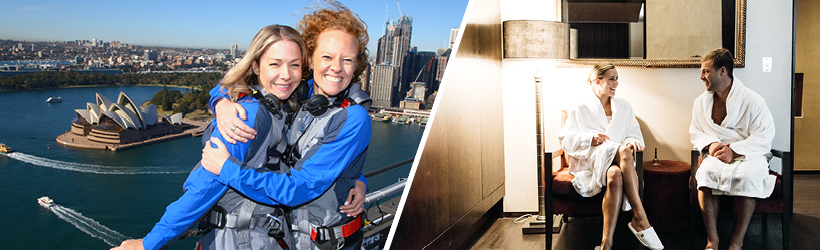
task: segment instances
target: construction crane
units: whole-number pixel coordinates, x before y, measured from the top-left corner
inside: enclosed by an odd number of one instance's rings
[[[428,71],[430,71],[432,66],[433,60],[435,58],[431,57],[427,65],[424,66],[426,67],[422,67],[422,68],[417,76],[413,82],[417,82],[420,76],[424,71],[424,68],[427,68]]]
[[[397,5],[399,10],[399,15],[400,13],[401,17],[404,17],[405,15],[403,11],[402,12],[401,7],[399,1],[400,0],[396,0]]]
[[[385,6],[386,11],[385,24],[383,29],[385,32],[386,33],[382,35],[384,35],[386,34],[387,24],[389,21],[389,0],[385,0],[386,4]]]

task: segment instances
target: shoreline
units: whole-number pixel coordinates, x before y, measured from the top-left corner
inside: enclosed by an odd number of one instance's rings
[[[150,84],[137,84],[135,85],[80,85],[68,86],[58,87],[58,89],[67,88],[75,88],[96,87],[112,87],[133,86],[159,86],[182,88],[194,90],[192,89],[200,90],[201,92],[201,89],[197,87],[190,86],[172,85]],[[30,89],[33,90],[37,90],[50,89],[52,88],[45,88],[41,89]],[[23,91],[27,91],[25,90],[20,90]],[[11,90],[14,91],[16,90]]]
[[[181,88],[189,89],[193,90],[195,89],[201,91],[203,90],[198,87],[191,86],[171,85],[149,84],[138,84],[134,85],[81,85],[63,86],[55,88],[41,88],[21,90],[14,90],[0,89],[0,92],[6,92],[29,91],[38,90],[61,89],[78,88],[99,87],[111,87],[134,86],[161,86]]]

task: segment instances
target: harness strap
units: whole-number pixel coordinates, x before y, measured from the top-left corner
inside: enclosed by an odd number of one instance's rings
[[[276,241],[280,247],[284,250],[290,250],[287,244],[284,240],[283,238],[275,238]]]
[[[243,200],[239,211],[236,228],[237,245],[238,249],[243,250],[251,250],[250,241],[251,219],[255,208],[257,204],[248,200]]]
[[[226,214],[218,212],[212,212],[204,219],[208,222],[214,225],[219,228],[230,228],[232,229],[237,228],[237,223],[239,216],[236,214]],[[266,214],[253,214],[250,220],[250,228],[261,227],[265,227],[270,221]]]
[[[301,206],[292,212],[296,213],[296,218],[305,218],[303,219],[298,219],[295,225],[297,227],[296,230],[299,230],[299,228],[312,228],[307,218],[309,218],[309,211],[307,206]],[[299,245],[300,245],[299,249],[311,249],[311,239],[310,234],[305,233],[301,233],[299,236]]]
[[[286,231],[287,232],[286,224],[287,225],[285,213],[281,208],[276,208],[275,212],[268,214],[254,214],[251,216],[248,228],[251,230],[258,227],[267,230],[269,236],[274,238],[279,246],[284,250],[289,250],[289,247],[284,239]],[[203,220],[218,228],[227,228],[236,229],[240,216],[235,213],[227,214],[222,210],[211,210]],[[188,234],[197,233],[196,235],[191,235],[186,237],[202,235],[201,230],[193,230]]]
[[[330,240],[334,238],[339,239],[348,237],[358,231],[361,227],[361,220],[360,215],[349,222],[343,225],[331,227],[311,227],[310,235],[312,240],[316,241],[317,240]]]

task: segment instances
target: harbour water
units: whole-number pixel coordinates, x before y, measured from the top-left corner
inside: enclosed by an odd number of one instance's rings
[[[201,157],[201,137],[184,138],[118,152],[73,148],[56,144],[55,137],[69,130],[71,120],[76,118],[75,109],[84,109],[87,102],[95,103],[95,92],[114,100],[122,90],[138,102],[148,100],[163,87],[133,86],[129,87],[96,87],[41,90],[14,92],[0,92],[0,142],[5,143],[14,149],[15,153],[0,157],[0,224],[0,249],[107,249],[125,239],[143,237],[159,219],[166,206],[182,194],[182,184],[190,170]],[[372,137],[364,172],[370,171],[415,156],[424,127],[377,122],[373,122]],[[408,176],[410,164],[368,179],[371,192]],[[38,206],[36,198],[49,195],[59,205],[50,210]],[[175,244],[169,249],[193,249],[195,240],[188,239]],[[49,96],[62,96],[63,103],[44,103]]]

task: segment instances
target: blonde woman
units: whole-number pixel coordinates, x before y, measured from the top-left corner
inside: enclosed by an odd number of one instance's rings
[[[601,243],[596,249],[610,250],[612,246],[615,223],[621,209],[628,210],[631,204],[633,217],[628,226],[642,244],[652,249],[664,249],[654,230],[650,225],[640,199],[638,191],[639,185],[632,152],[643,150],[644,144],[640,128],[630,105],[626,100],[614,97],[618,86],[618,73],[614,65],[606,63],[594,66],[588,78],[591,92],[568,111],[566,123],[558,135],[562,148],[570,157],[570,171],[575,177],[572,182],[577,192],[585,197],[591,197],[601,192],[606,187],[602,207],[604,223]]]

